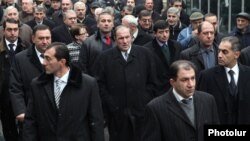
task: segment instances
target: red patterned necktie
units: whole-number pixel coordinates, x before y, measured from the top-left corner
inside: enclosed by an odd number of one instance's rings
[[[106,42],[105,43],[106,45],[110,45],[111,44],[111,40],[109,35],[107,35],[105,36]]]

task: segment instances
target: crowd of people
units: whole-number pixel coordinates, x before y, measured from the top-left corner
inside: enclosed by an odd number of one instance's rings
[[[235,20],[236,25],[231,33],[225,34],[218,32],[219,21],[215,13],[204,13],[200,10],[194,9],[189,16],[184,9],[184,2],[180,0],[169,0],[165,9],[162,0],[34,0],[22,0],[18,3],[13,0],[7,0],[1,3],[0,14],[1,21],[0,34],[0,114],[5,141],[78,141],[82,140],[97,141],[103,141],[107,139],[111,141],[192,141],[204,141],[204,125],[209,124],[237,125],[250,124],[250,97],[248,93],[250,89],[250,16],[247,12],[238,13]]]

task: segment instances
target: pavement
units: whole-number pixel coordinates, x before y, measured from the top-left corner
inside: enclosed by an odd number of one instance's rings
[[[106,127],[104,130],[105,141],[108,141],[109,139],[108,129]],[[2,125],[0,120],[0,141],[4,141],[2,130]]]

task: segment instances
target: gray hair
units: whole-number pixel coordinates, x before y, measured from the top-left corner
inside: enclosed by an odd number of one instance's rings
[[[79,1],[75,3],[74,6],[74,10],[76,11],[78,7],[84,8],[86,11],[86,4],[83,2]]]
[[[138,26],[138,20],[132,15],[127,15],[123,17],[122,20],[124,20],[128,22],[129,24],[133,24],[137,26]]]
[[[231,45],[231,49],[234,51],[240,51],[241,50],[241,46],[240,42],[238,38],[234,36],[230,36],[222,38],[221,42],[229,42]]]
[[[63,12],[63,20],[65,20],[66,19],[68,14],[71,13],[77,14],[76,13],[75,11],[70,9],[70,10],[65,11],[67,12]]]
[[[5,9],[4,14],[5,17],[9,12],[10,10],[15,9],[19,15],[17,8],[16,8],[13,6],[9,6]]]
[[[174,7],[170,7],[167,12],[167,14],[174,14],[178,16],[179,18],[180,16],[180,12],[178,8]]]

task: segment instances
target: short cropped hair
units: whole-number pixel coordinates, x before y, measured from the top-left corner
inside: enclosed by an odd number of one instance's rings
[[[58,61],[62,59],[65,59],[66,61],[65,65],[68,66],[69,66],[70,58],[70,56],[69,51],[67,47],[64,43],[59,42],[55,42],[51,44],[47,47],[46,51],[47,50],[53,48],[55,48],[55,57]]]
[[[157,32],[158,29],[164,29],[169,28],[169,24],[164,20],[157,20],[154,25],[153,27],[153,31],[156,32]]]
[[[3,29],[7,28],[6,27],[6,23],[8,23],[17,24],[19,28],[20,26],[20,22],[19,21],[12,18],[7,18],[9,19],[4,20],[3,25]]]
[[[32,35],[35,35],[37,31],[44,30],[49,30],[51,35],[51,30],[50,29],[47,25],[41,24],[42,25],[37,25],[34,27]]]
[[[195,73],[197,70],[196,66],[191,62],[186,60],[179,60],[177,61],[176,61],[171,64],[169,72],[170,72],[170,78],[174,80],[176,80],[178,76],[178,73],[180,69],[189,70],[194,70]]]
[[[229,42],[231,45],[231,49],[234,51],[240,51],[241,50],[241,46],[240,41],[236,36],[229,36],[222,38],[221,42]]]

